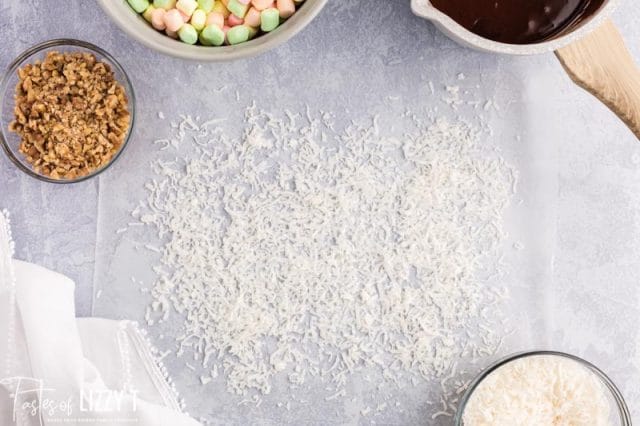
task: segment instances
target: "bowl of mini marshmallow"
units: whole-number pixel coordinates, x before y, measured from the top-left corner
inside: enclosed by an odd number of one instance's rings
[[[199,61],[220,62],[255,56],[279,45],[290,39],[310,23],[323,8],[328,0],[98,0],[98,4],[124,32],[148,47],[165,54],[184,59]]]

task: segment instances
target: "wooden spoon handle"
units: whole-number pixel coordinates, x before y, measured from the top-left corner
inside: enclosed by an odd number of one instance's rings
[[[629,52],[621,35],[611,20],[607,20],[603,25],[584,38],[566,47],[559,49],[555,52],[563,67],[574,82],[595,96],[623,120],[635,135],[640,140],[640,72]]]

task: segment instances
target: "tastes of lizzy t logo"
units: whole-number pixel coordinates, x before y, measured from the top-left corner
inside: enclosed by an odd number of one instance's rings
[[[44,419],[49,423],[103,423],[107,422],[128,423],[136,423],[138,418],[133,415],[137,410],[137,397],[138,391],[127,389],[118,391],[107,389],[91,389],[81,388],[76,395],[59,395],[54,388],[46,386],[42,380],[28,377],[11,377],[0,380],[0,385],[9,391],[10,404],[13,408],[12,417],[14,423],[19,424],[19,420],[30,419],[37,419],[40,425],[44,425]]]

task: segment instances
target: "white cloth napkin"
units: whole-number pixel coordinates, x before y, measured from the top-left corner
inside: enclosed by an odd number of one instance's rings
[[[75,318],[74,295],[74,284],[69,278],[35,265],[12,259],[13,249],[7,213],[0,213],[0,424],[21,426],[63,424],[80,425],[84,424],[162,426],[191,426],[201,424],[182,412],[175,393],[167,382],[144,335],[133,322],[90,318]]]

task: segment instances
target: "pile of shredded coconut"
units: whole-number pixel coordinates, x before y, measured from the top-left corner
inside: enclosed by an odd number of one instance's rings
[[[501,341],[489,317],[503,297],[503,290],[489,286],[484,280],[496,272],[503,231],[501,218],[515,188],[514,172],[496,153],[478,144],[479,133],[465,124],[415,118],[415,129],[401,138],[386,137],[373,119],[368,126],[353,124],[338,130],[330,113],[272,115],[253,106],[246,111],[246,128],[241,138],[229,137],[217,119],[206,121],[183,116],[168,139],[159,141],[163,149],[175,150],[176,160],[152,163],[158,178],[147,183],[148,200],[133,212],[136,219],[158,230],[160,261],[154,269],[158,277],[151,289],[153,300],[147,313],[148,323],[166,320],[173,311],[172,321],[182,321],[183,334],[177,338],[181,351],[192,350],[213,378],[221,366],[230,391],[243,395],[252,390],[268,394],[274,374],[286,374],[291,384],[303,383],[308,376],[320,376],[340,390],[352,373],[366,367],[378,368],[387,381],[406,375],[431,378],[448,373],[461,356],[494,353]],[[182,156],[185,146],[197,150],[197,155]]]

